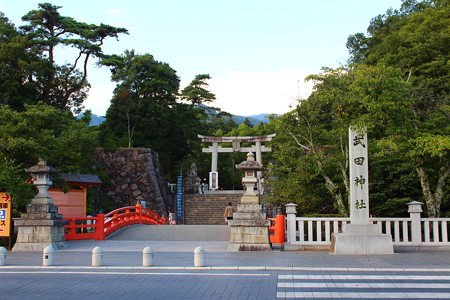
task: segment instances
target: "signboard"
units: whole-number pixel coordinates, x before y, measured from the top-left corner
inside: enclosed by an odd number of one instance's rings
[[[0,193],[0,237],[10,237],[11,232],[10,227],[11,229],[11,219],[12,215],[11,200],[10,196],[5,193]]]
[[[180,171],[180,176],[178,176],[177,185],[177,194],[176,198],[177,202],[177,219],[181,222],[183,219],[183,195],[182,180],[182,176]]]

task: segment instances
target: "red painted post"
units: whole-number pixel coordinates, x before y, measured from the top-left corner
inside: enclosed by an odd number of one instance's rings
[[[275,222],[274,226],[269,227],[269,231],[273,232],[273,236],[270,236],[270,242],[272,243],[276,243],[281,244],[285,242],[285,216],[283,215],[278,215],[273,219],[274,218],[270,219],[270,220]]]
[[[104,214],[97,214],[97,217],[95,231],[96,235],[95,236],[95,240],[104,240],[104,233],[105,225],[104,218]]]
[[[69,235],[70,235],[74,236],[76,233],[75,223],[75,219],[73,218],[71,218],[70,221],[69,226],[70,226],[68,231]]]
[[[136,207],[136,216],[139,220],[139,224],[142,224],[142,218],[143,220],[142,211],[142,204],[137,204]]]

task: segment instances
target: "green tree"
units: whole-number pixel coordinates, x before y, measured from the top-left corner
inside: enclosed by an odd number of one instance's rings
[[[35,100],[35,92],[36,86],[32,80],[28,80],[33,74],[31,66],[37,63],[37,58],[27,51],[28,44],[28,39],[20,34],[19,32],[3,13],[0,13],[0,104],[8,105],[12,108],[22,110],[24,104],[32,104]]]
[[[110,66],[112,73],[112,79],[117,82],[116,93],[107,112],[105,123],[101,125],[103,140],[113,135],[117,140],[117,146],[148,147],[159,153],[161,162],[169,180],[175,179],[184,160],[192,153],[193,149],[199,152],[199,142],[197,136],[203,129],[205,118],[204,110],[189,104],[177,103],[176,99],[179,87],[179,79],[175,71],[166,63],[155,60],[151,54],[138,55],[133,51],[126,51],[122,56],[112,56],[104,60],[103,64]]]
[[[0,51],[0,55],[16,45],[18,51],[10,60],[20,65],[18,69],[23,83],[22,86],[26,88],[32,87],[34,92],[32,99],[34,103],[41,101],[62,110],[72,110],[77,113],[81,110],[83,102],[86,98],[89,87],[87,80],[88,62],[91,57],[103,58],[102,46],[106,38],[111,37],[118,38],[119,34],[128,32],[123,28],[118,28],[103,24],[99,25],[89,24],[77,21],[70,17],[61,16],[58,11],[61,7],[47,3],[39,4],[39,9],[31,11],[21,18],[30,24],[20,27],[20,37],[12,38],[5,47],[4,51]],[[58,46],[70,47],[78,52],[74,57],[73,62],[60,65],[56,64],[56,50]],[[17,104],[8,99],[6,103]],[[21,86],[16,86],[14,91],[18,90]],[[26,60],[22,60],[20,56],[25,56]],[[3,25],[8,26],[3,19]],[[29,100],[24,102],[29,103]]]
[[[206,135],[211,135],[222,136],[232,130],[233,128],[239,126],[233,119],[233,115],[227,112],[222,111],[218,109],[211,109],[205,106],[205,113],[207,117],[205,121],[207,124],[207,132],[203,133]],[[219,129],[222,133],[218,133]]]
[[[248,117],[246,117],[243,123],[247,125],[249,127],[254,127],[250,120],[249,121]]]
[[[0,164],[2,170],[8,170],[0,172],[0,188],[11,193],[15,200],[17,210],[24,211],[24,206],[31,198],[29,189],[24,186],[26,175],[23,170],[37,163],[38,158],[42,158],[62,172],[83,173],[92,172],[93,158],[93,152],[97,146],[97,133],[95,128],[89,126],[89,112],[81,121],[74,118],[70,112],[65,112],[45,104],[41,103],[37,105],[27,105],[22,113],[5,106],[0,107]]]
[[[399,68],[404,74],[404,79],[412,84],[411,96],[414,100],[409,108],[414,116],[412,119],[414,130],[408,137],[408,143],[392,143],[386,147],[402,153],[407,156],[411,166],[416,171],[422,189],[423,197],[427,204],[429,216],[436,217],[440,215],[441,204],[448,197],[445,193],[445,186],[450,175],[449,138],[450,117],[449,98],[450,91],[448,83],[450,79],[448,61],[450,54],[447,46],[450,39],[450,6],[447,0],[439,0],[417,1],[410,0],[404,1],[400,11],[388,11],[386,15],[381,15],[373,19],[368,29],[367,35],[359,33],[350,37],[347,44],[354,61],[371,65],[377,65],[381,64]]]
[[[309,80],[315,80],[315,89],[308,99],[300,101],[296,109],[278,119],[279,127],[274,143],[274,160],[277,164],[274,175],[281,180],[275,182],[274,190],[287,191],[283,181],[287,181],[293,186],[297,183],[297,190],[309,191],[321,181],[322,187],[310,192],[312,199],[324,197],[323,188],[331,195],[335,206],[339,214],[343,215],[347,214],[347,199],[349,182],[348,173],[348,127],[354,125],[364,126],[368,129],[371,145],[395,143],[400,141],[405,142],[413,129],[411,119],[412,115],[409,109],[411,103],[410,84],[403,80],[401,72],[393,68],[380,66],[372,67],[362,65],[352,69],[325,69],[322,74],[309,76]],[[382,146],[370,147],[371,158],[377,155],[384,155]],[[274,197],[280,197],[286,199],[286,195],[274,193]],[[379,153],[374,153],[374,149],[381,149]],[[377,167],[371,163],[371,169]],[[321,191],[322,196],[316,192]]]
[[[195,79],[191,81],[191,83],[182,90],[180,95],[182,100],[189,102],[193,105],[198,105],[213,102],[216,98],[214,94],[207,90],[208,86],[207,80],[211,79],[210,74],[200,74],[196,75]]]
[[[110,107],[107,112],[105,126],[110,128],[114,135],[120,139],[126,137],[128,147],[140,145],[144,143],[151,143],[156,152],[160,134],[161,122],[164,110],[176,104],[176,96],[179,86],[179,79],[175,71],[166,63],[156,61],[152,55],[148,54],[140,55],[136,54],[134,50],[130,51],[126,50],[123,56],[112,56],[102,62],[103,64],[111,67],[113,81],[117,82],[117,86],[115,90],[115,94]],[[132,141],[134,136],[138,140],[137,144]],[[123,143],[118,146],[125,146]]]

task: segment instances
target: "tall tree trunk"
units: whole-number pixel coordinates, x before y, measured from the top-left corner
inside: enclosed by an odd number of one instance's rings
[[[450,174],[450,165],[442,173],[438,171],[438,179],[435,192],[432,191],[428,178],[426,169],[423,167],[418,167],[416,170],[419,176],[423,193],[426,203],[428,211],[428,216],[432,218],[440,216],[440,207],[442,202],[443,192],[443,188],[445,185],[446,180]]]
[[[339,190],[334,183],[325,173],[321,172],[322,177],[325,179],[325,185],[328,190],[332,195],[338,207],[339,214],[343,215],[344,216],[348,216],[347,210],[345,206],[345,204],[343,200],[342,195]]]

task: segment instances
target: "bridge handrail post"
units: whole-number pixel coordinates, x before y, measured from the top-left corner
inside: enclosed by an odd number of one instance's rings
[[[96,222],[95,231],[96,235],[95,236],[95,240],[104,240],[105,223],[104,218],[104,214],[97,214],[97,218]]]
[[[136,216],[139,220],[139,224],[142,224],[143,215],[142,208],[142,204],[136,204]]]
[[[70,218],[69,221],[68,231],[69,235],[75,235],[76,233],[76,229],[75,227],[76,223],[76,219],[74,218]]]

